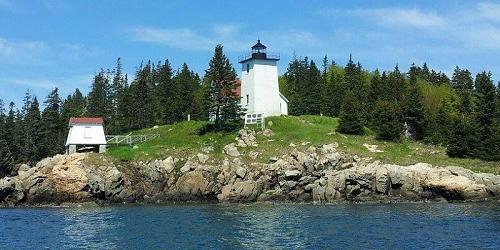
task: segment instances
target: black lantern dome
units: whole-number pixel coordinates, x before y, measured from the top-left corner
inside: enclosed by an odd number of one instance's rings
[[[252,49],[252,53],[262,54],[266,54],[266,46],[261,43],[259,39],[255,45],[251,47]]]
[[[274,60],[279,60],[279,54],[273,53],[267,53],[267,47],[260,42],[260,40],[257,40],[257,43],[251,47],[251,53],[239,57],[239,62],[241,63],[251,59],[255,59]]]

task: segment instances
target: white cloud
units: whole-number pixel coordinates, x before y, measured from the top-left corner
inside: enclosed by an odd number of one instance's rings
[[[0,38],[0,59],[5,63],[23,64],[28,63],[41,63],[40,56],[47,54],[49,48],[45,43],[37,41],[32,41],[12,40]]]
[[[479,16],[483,18],[489,19],[491,20],[500,21],[500,4],[491,3],[485,2],[483,2],[478,5]]]
[[[55,87],[67,91],[71,91],[77,88],[84,91],[90,86],[93,79],[93,75],[77,75],[73,76],[69,76],[46,78],[18,78],[0,77],[0,85],[7,86],[12,86],[14,85],[27,87],[28,88],[49,90]]]
[[[395,27],[399,27],[401,26],[418,28],[437,27],[445,25],[445,19],[437,14],[436,12],[430,11],[426,11],[415,8],[369,8],[365,9],[350,9],[346,10],[336,9],[324,9],[316,10],[315,13],[325,16],[341,16],[345,15],[368,19],[381,25]]]
[[[411,9],[395,8],[382,8],[380,9],[363,9],[353,10],[353,14],[363,17],[364,16],[369,18],[381,24],[391,26],[409,26],[417,28],[439,27],[445,25],[445,20],[434,12],[424,11],[415,8]]]
[[[9,0],[0,0],[0,8],[10,9],[14,6],[12,2]]]
[[[185,28],[177,29],[164,29],[148,27],[138,27],[131,30],[132,35],[134,40],[138,41],[164,44],[172,47],[184,49],[191,49],[204,50],[211,49],[215,43],[214,41],[208,38],[201,35],[190,29]]]

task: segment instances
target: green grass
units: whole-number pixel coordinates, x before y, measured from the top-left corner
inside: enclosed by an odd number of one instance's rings
[[[446,154],[446,148],[433,146],[407,140],[400,143],[379,141],[375,139],[374,133],[367,129],[364,136],[343,135],[335,132],[338,122],[337,118],[314,116],[284,116],[280,117],[271,117],[265,120],[268,124],[271,120],[272,125],[266,125],[276,134],[268,139],[262,135],[257,135],[258,147],[246,148],[239,148],[240,152],[245,154],[251,151],[258,151],[260,154],[256,161],[268,162],[270,156],[279,156],[291,151],[290,143],[295,144],[298,149],[305,149],[312,145],[318,145],[335,142],[339,143],[339,149],[345,152],[371,158],[387,163],[405,165],[424,162],[439,166],[446,166],[450,165],[461,166],[477,172],[488,172],[500,174],[500,162],[487,162],[479,160],[450,158]],[[212,146],[215,150],[210,154],[212,159],[223,159],[222,149],[225,145],[235,141],[236,133],[208,133],[204,135],[198,135],[197,130],[207,122],[191,121],[173,125],[161,126],[156,129],[146,129],[134,132],[134,134],[141,134],[160,133],[160,138],[138,145],[137,149],[127,146],[111,147],[107,153],[119,160],[145,160],[173,156],[179,158],[186,158],[199,152],[204,146]],[[378,145],[378,149],[385,152],[370,152],[362,144]],[[255,161],[243,156],[243,161]]]

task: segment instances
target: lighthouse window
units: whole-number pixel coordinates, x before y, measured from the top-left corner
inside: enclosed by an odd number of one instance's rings
[[[247,73],[249,73],[249,63],[248,65],[247,63],[246,68]]]
[[[246,104],[248,107],[249,103],[249,96],[247,93],[246,98]]]

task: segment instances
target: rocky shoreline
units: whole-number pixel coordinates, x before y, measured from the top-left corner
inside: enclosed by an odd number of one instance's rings
[[[459,167],[437,167],[422,163],[406,166],[392,165],[348,155],[338,151],[336,144],[328,144],[301,151],[292,147],[290,152],[279,157],[272,157],[268,163],[244,162],[237,147],[255,146],[246,134],[238,139],[238,144],[230,144],[224,148],[226,158],[222,160],[211,159],[209,155],[200,153],[183,161],[172,157],[146,162],[129,162],[115,163],[104,155],[86,154],[58,155],[41,161],[32,167],[23,164],[13,176],[0,178],[0,205],[5,207],[18,206],[57,205],[68,203],[94,202],[98,204],[127,203],[155,203],[173,201],[201,201],[237,203],[262,202],[312,202],[316,203],[361,202],[466,201],[500,200],[500,176],[492,174],[478,173]],[[251,150],[248,157],[253,158]]]

